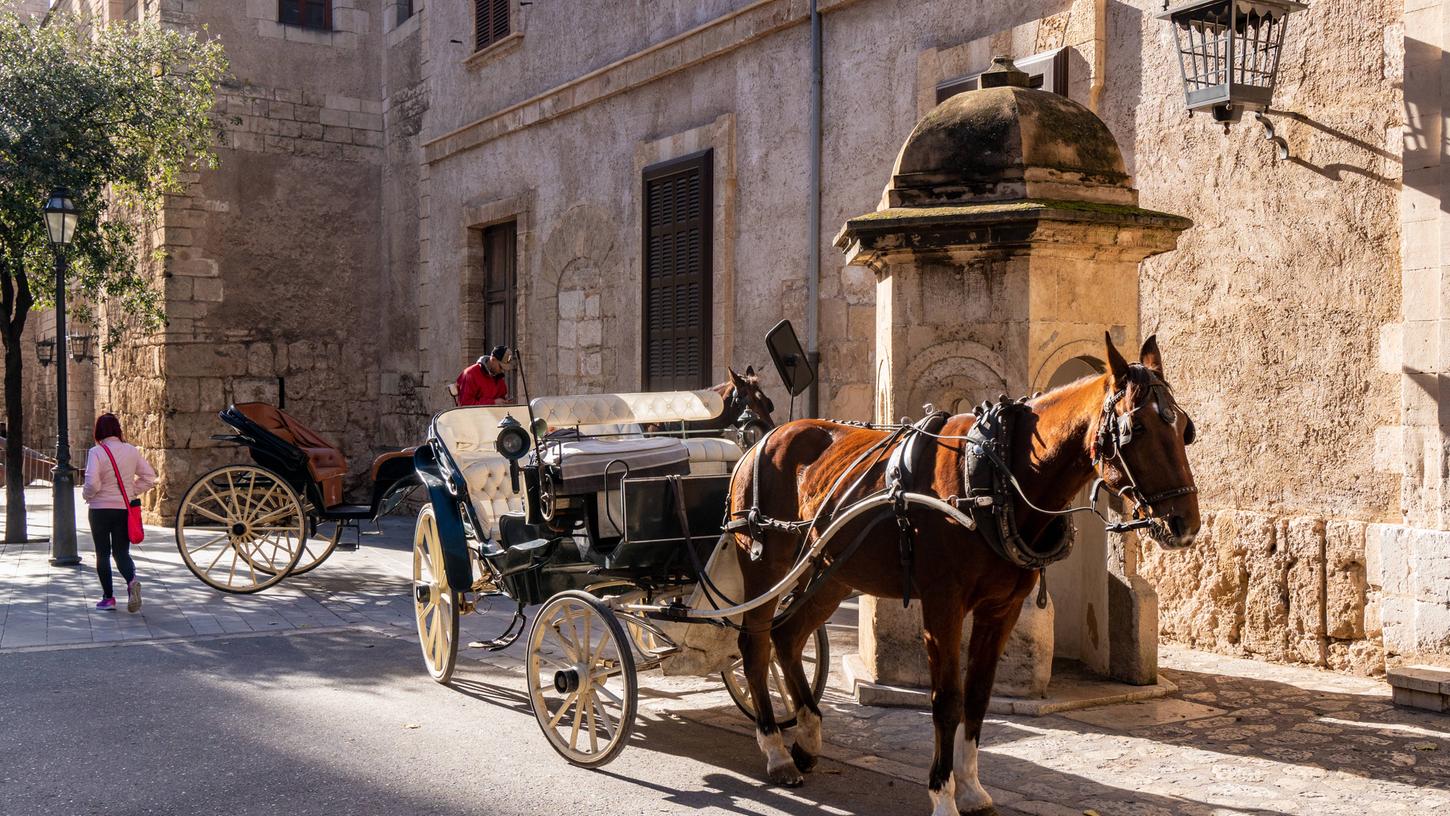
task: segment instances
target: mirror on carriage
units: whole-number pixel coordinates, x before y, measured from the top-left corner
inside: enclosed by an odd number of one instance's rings
[[[802,347],[789,319],[781,321],[770,330],[766,337],[767,347],[780,377],[792,397],[798,396],[815,382],[816,374],[805,351]]]

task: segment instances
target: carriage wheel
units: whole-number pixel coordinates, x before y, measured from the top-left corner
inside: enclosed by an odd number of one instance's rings
[[[413,551],[413,596],[420,646],[428,672],[435,681],[446,684],[450,679],[456,664],[458,649],[459,612],[458,595],[449,585],[445,569],[441,538],[438,532],[434,508],[430,504],[423,507],[416,522]]]
[[[633,726],[637,705],[637,683],[632,652],[624,629],[608,608],[586,592],[571,590],[554,595],[540,609],[530,629],[526,676],[533,712],[551,746],[571,764],[597,768],[613,760],[625,746]]]
[[[341,539],[344,524],[340,521],[323,519],[315,522],[311,535],[305,540],[303,552],[297,563],[290,572],[294,575],[301,575],[317,567],[333,553]]]
[[[175,525],[178,549],[189,570],[207,584],[224,592],[254,593],[277,583],[291,571],[302,554],[307,522],[302,504],[292,487],[281,477],[263,468],[249,465],[230,465],[211,470],[193,483],[182,498]]]
[[[823,694],[830,668],[830,656],[827,629],[823,626],[816,630],[813,636],[805,644],[802,656],[803,667],[810,682],[813,703],[819,704]],[[782,728],[792,727],[796,722],[795,710],[791,704],[784,678],[784,672],[772,646],[771,659],[768,681],[771,701],[777,724]],[[739,659],[721,675],[730,696],[740,710],[753,721],[757,716],[744,670],[744,659]]]

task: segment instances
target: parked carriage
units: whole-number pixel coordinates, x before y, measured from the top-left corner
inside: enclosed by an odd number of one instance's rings
[[[344,502],[342,481],[349,468],[342,451],[283,410],[264,402],[234,404],[218,414],[236,432],[211,437],[247,447],[253,463],[224,465],[202,475],[183,494],[175,524],[178,549],[187,567],[202,581],[221,591],[250,594],[273,586],[289,575],[303,574],[317,567],[336,550],[348,528],[360,535],[359,522],[386,514],[418,486],[411,449],[382,454],[373,461],[371,502],[364,506]]]
[[[414,454],[418,473],[431,498],[417,520],[413,558],[414,601],[423,658],[432,678],[447,683],[457,658],[459,616],[473,612],[481,599],[499,595],[516,603],[515,616],[501,635],[483,646],[503,649],[524,633],[526,607],[539,605],[526,634],[526,681],[533,711],[550,744],[572,764],[601,766],[622,751],[635,719],[638,671],[660,667],[667,674],[722,675],[733,700],[751,717],[754,709],[739,669],[736,631],[720,620],[688,626],[689,610],[708,607],[738,593],[734,553],[724,547],[722,532],[732,468],[752,438],[733,429],[691,432],[721,415],[726,406],[715,390],[537,398],[529,406],[457,408],[443,411],[432,422],[428,442]],[[825,627],[821,627],[806,653],[813,695],[819,701],[830,663]],[[772,689],[772,706],[787,723],[792,710],[778,677]]]

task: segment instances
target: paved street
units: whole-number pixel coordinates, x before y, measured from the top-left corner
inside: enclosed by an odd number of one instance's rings
[[[366,535],[362,550],[338,553],[316,571],[255,596],[225,596],[201,585],[184,569],[165,530],[152,530],[137,560],[147,595],[143,613],[97,612],[90,542],[82,525],[80,570],[49,568],[45,545],[0,545],[0,812],[22,814],[599,813],[866,814],[926,813],[925,769],[930,756],[929,719],[925,712],[857,707],[840,689],[839,658],[854,649],[853,613],[844,609],[831,632],[835,671],[826,702],[827,762],[797,791],[769,787],[748,724],[730,704],[717,679],[671,680],[644,674],[638,734],[618,760],[597,773],[571,768],[549,750],[526,706],[517,645],[502,653],[467,650],[450,688],[429,681],[421,668],[406,589],[410,520],[399,516]],[[1436,814],[1450,809],[1450,717],[1394,709],[1382,682],[1165,648],[1162,663],[1180,691],[1167,699],[1044,717],[991,716],[986,727],[981,775],[1007,816],[1099,816],[1342,814]],[[508,617],[500,610],[465,618],[465,638],[491,637]],[[34,491],[33,536],[48,533],[44,492]]]

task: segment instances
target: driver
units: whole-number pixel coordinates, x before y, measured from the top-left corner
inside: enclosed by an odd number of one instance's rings
[[[481,405],[501,405],[510,403],[506,375],[513,365],[513,353],[504,346],[500,345],[465,369],[457,379],[458,406]]]

